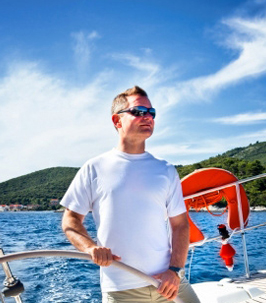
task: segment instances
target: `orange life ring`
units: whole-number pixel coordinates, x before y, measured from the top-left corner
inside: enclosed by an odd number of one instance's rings
[[[236,186],[233,185],[221,190],[214,190],[216,188],[238,181],[237,177],[230,172],[219,168],[204,168],[202,169],[196,170],[190,174],[184,177],[181,181],[182,188],[188,216],[190,227],[190,243],[197,242],[204,239],[204,235],[191,219],[189,215],[189,210],[192,206],[196,211],[206,207],[208,211],[208,206],[219,202],[223,198],[227,201],[228,215],[227,221],[228,225],[231,229],[240,228],[239,214],[237,200]],[[247,226],[250,211],[248,199],[243,187],[240,183],[240,192],[244,225]],[[187,197],[205,190],[209,190],[214,188],[212,192],[192,198],[185,198]]]

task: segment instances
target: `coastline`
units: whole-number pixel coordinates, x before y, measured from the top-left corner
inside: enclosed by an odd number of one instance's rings
[[[250,206],[250,211],[253,212],[262,212],[266,211],[266,207],[262,206],[252,206],[251,208]],[[210,212],[214,212],[221,213],[225,211],[225,208],[220,208],[213,206],[209,206],[208,208]],[[192,208],[188,211],[191,212],[208,212],[207,208],[206,207],[199,210],[196,210]]]
[[[37,212],[45,212],[49,213],[50,212],[59,213],[63,213],[64,211],[64,209],[52,210],[28,210],[22,209],[24,210],[18,210],[14,211],[8,210],[10,211],[1,211],[0,209],[0,213],[4,213],[6,212],[13,213],[22,212],[26,213]],[[254,207],[250,207],[250,211],[253,212],[266,212],[266,207],[262,206],[256,206]],[[208,208],[210,212],[219,213],[220,213],[224,212],[225,208],[220,208],[212,206],[209,206]],[[188,211],[191,212],[207,212],[209,211],[205,208],[199,209],[201,210],[196,210],[192,208]]]

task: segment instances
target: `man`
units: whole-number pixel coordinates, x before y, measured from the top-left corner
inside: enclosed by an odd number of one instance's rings
[[[119,140],[117,148],[90,160],[80,169],[61,202],[66,208],[63,218],[62,227],[68,238],[76,248],[91,255],[93,261],[101,267],[101,286],[104,303],[109,302],[121,303],[128,302],[167,302],[173,300],[179,292],[180,298],[186,303],[195,303],[199,302],[191,287],[182,276],[183,270],[187,256],[189,241],[189,227],[179,179],[174,166],[162,160],[157,159],[145,151],[145,141],[153,134],[155,112],[145,91],[136,86],[115,97],[112,106],[112,121],[119,134]],[[157,290],[146,282],[135,276],[110,265],[113,260],[119,260],[146,273],[160,280],[161,284]],[[90,210],[93,215],[97,229],[97,245],[88,234],[82,223],[85,216]],[[167,222],[170,222],[172,238],[170,242]]]

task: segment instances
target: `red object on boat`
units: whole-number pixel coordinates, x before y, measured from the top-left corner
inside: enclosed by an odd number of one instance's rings
[[[205,207],[210,212],[208,207],[217,203],[223,199],[227,201],[227,205],[228,215],[227,221],[228,225],[231,229],[241,228],[240,224],[237,197],[236,186],[234,185],[218,190],[215,188],[227,185],[238,181],[237,177],[230,172],[219,168],[204,168],[196,170],[182,179],[181,182],[185,203],[186,205],[188,218],[190,226],[190,243],[197,242],[204,239],[204,235],[191,219],[189,215],[189,209],[193,208],[197,211]],[[250,211],[248,199],[243,186],[239,184],[241,203],[241,210],[242,208],[244,226],[247,225]],[[214,189],[212,192],[200,195],[201,191]],[[196,194],[199,193],[199,195],[193,198],[185,198]]]
[[[235,251],[233,247],[228,243],[224,244],[223,243],[220,251],[220,255],[221,257],[225,262],[226,267],[230,270],[234,269],[233,268],[234,263],[233,262],[233,258],[236,252]]]

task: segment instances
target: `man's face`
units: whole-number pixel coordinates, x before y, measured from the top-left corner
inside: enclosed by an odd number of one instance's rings
[[[144,141],[152,135],[154,127],[154,120],[149,112],[143,116],[138,116],[136,117],[129,113],[124,113],[120,114],[119,113],[121,126],[118,130],[120,135],[127,138],[132,138],[133,140],[137,140]],[[137,95],[127,96],[128,104],[127,109],[136,106],[144,106],[148,108],[152,107],[151,103],[148,98],[143,96]]]

